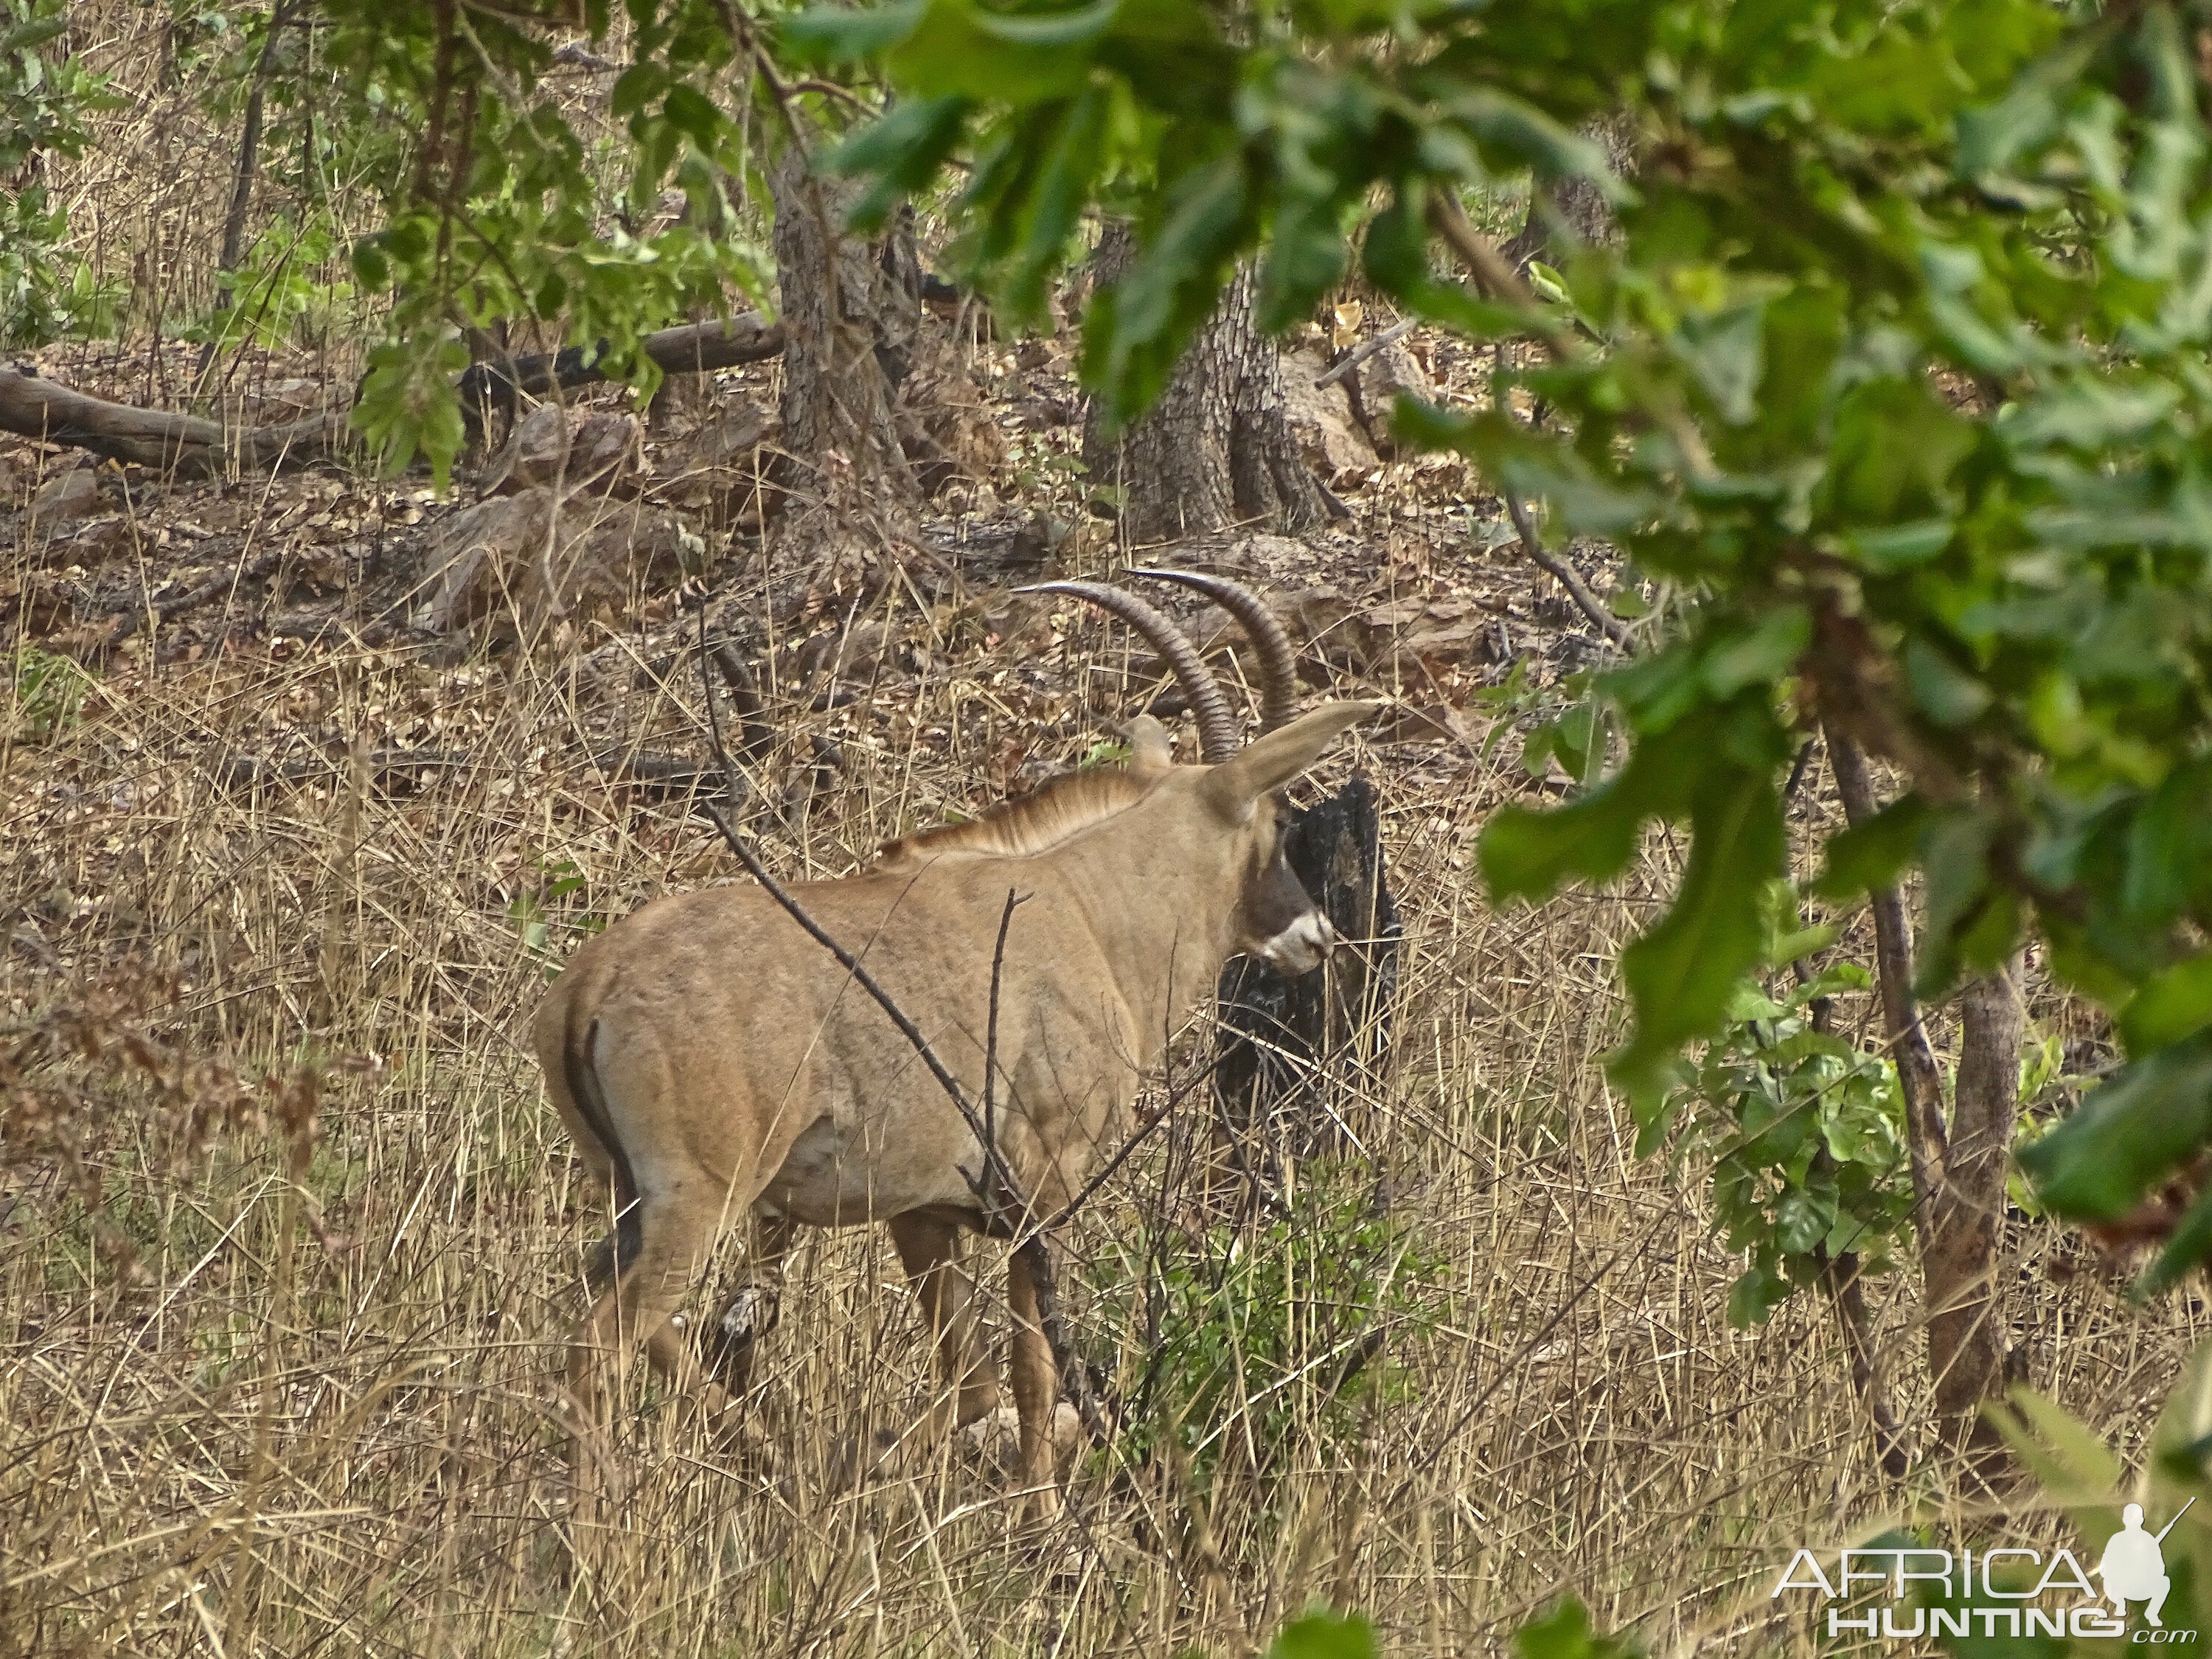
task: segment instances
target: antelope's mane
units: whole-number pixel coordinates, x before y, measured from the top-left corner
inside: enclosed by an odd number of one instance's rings
[[[895,867],[921,857],[957,853],[1019,856],[1041,853],[1140,801],[1159,780],[1116,766],[1079,770],[1049,780],[1027,793],[998,803],[972,819],[920,831],[883,843],[877,868]]]

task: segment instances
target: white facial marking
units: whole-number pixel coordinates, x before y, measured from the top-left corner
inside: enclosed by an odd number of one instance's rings
[[[1263,962],[1279,973],[1291,976],[1302,975],[1320,965],[1338,941],[1338,935],[1326,916],[1316,908],[1303,913],[1286,928],[1266,942],[1257,952]]]

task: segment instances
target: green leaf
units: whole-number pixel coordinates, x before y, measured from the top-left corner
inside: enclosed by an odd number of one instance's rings
[[[1912,861],[1933,815],[1926,800],[1910,793],[1881,810],[1874,817],[1834,835],[1826,846],[1825,867],[1811,890],[1818,897],[1846,901],[1894,884],[1899,873]]]
[[[1879,523],[1934,517],[1947,503],[1949,476],[1977,444],[1975,428],[1948,408],[1923,380],[1881,380],[1858,388],[1846,397],[1837,413],[1835,435],[1828,462],[1829,490],[1836,512],[1849,518]]]
[[[861,62],[880,56],[906,40],[921,23],[931,0],[908,0],[904,3],[854,9],[830,6],[817,7],[786,17],[775,26],[778,47],[796,61],[821,63]]]
[[[1671,342],[1674,353],[1689,368],[1723,421],[1737,426],[1750,422],[1759,413],[1756,393],[1765,371],[1765,305],[1756,304],[1686,319]]]
[[[1268,1650],[1268,1659],[1377,1659],[1379,1650],[1371,1624],[1358,1613],[1340,1615],[1323,1613],[1308,1615],[1285,1626]]]
[[[874,175],[874,185],[850,210],[848,222],[856,231],[869,232],[880,228],[901,197],[926,187],[962,137],[971,103],[965,97],[949,96],[903,101],[881,118],[859,129],[820,160],[823,172],[840,176]]]
[[[1546,897],[1570,879],[1602,881],[1620,872],[1637,851],[1643,823],[1654,817],[1672,817],[1686,810],[1707,752],[1702,736],[1680,731],[1638,743],[1627,764],[1613,779],[1567,805],[1543,812],[1512,805],[1493,813],[1477,845],[1483,878],[1493,898]]]
[[[1649,1097],[1660,1085],[1663,1065],[1686,1041],[1709,1033],[1724,1016],[1733,986],[1758,962],[1766,932],[1761,909],[1762,884],[1781,869],[1785,848],[1782,815],[1772,775],[1764,771],[1713,765],[1699,781],[1692,805],[1692,849],[1680,889],[1666,918],[1624,951],[1620,966],[1636,1010],[1635,1036],[1609,1066],[1618,1081],[1632,1096]]]
[[[1922,564],[1942,553],[1956,536],[1956,526],[1951,519],[1941,518],[1911,523],[1853,531],[1842,538],[1846,550],[1875,574],[1888,574]]]
[[[2072,1116],[2023,1149],[2019,1156],[2045,1207],[2067,1217],[2112,1220],[2127,1212],[2212,1132],[2212,1033],[2202,1032],[2134,1061],[2093,1091]]]
[[[711,149],[716,142],[725,119],[720,111],[702,93],[690,86],[678,85],[669,88],[663,104],[665,116],[670,124],[690,137],[703,149]]]
[[[2130,1054],[2143,1054],[2170,1046],[2212,1024],[2212,952],[2203,952],[2169,967],[2145,983],[2120,1012],[2119,1023]]]
[[[1988,710],[1994,700],[1992,692],[1975,677],[1958,666],[1942,647],[1917,635],[1906,641],[1904,658],[1906,682],[1916,704],[1939,726],[1957,726],[1969,724]]]
[[[1707,647],[1701,669],[1705,687],[1716,701],[1725,701],[1747,686],[1771,684],[1792,672],[1812,640],[1811,611],[1803,605],[1782,605],[1759,617],[1741,632],[1718,639]]]
[[[1569,1595],[1551,1613],[1524,1626],[1515,1635],[1515,1646],[1522,1659],[1626,1659],[1638,1650],[1621,1638],[1594,1632],[1586,1607],[1577,1600]]]
[[[1773,1310],[1790,1297],[1792,1288],[1779,1273],[1767,1267],[1755,1266],[1744,1272],[1731,1284],[1726,1310],[1729,1325],[1737,1329],[1748,1329],[1764,1322]]]
[[[2157,1295],[2172,1287],[2212,1256],[2212,1187],[2198,1193],[2175,1226],[2170,1237],[2137,1288],[2139,1296]]]

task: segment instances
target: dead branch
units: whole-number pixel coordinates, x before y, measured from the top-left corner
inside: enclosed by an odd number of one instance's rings
[[[233,428],[199,416],[109,402],[43,379],[22,365],[0,365],[0,430],[184,476],[218,476],[229,471],[261,471],[306,465],[338,450],[347,440],[350,416],[338,411],[276,426]],[[784,349],[784,328],[752,313],[739,317],[663,331],[640,342],[644,354],[667,373],[696,373],[775,357]],[[465,410],[478,416],[485,407],[512,410],[523,395],[606,381],[605,345],[514,360],[506,368],[483,362],[465,372],[459,386]]]
[[[479,362],[465,372],[459,383],[464,408],[474,416],[485,408],[512,411],[521,397],[606,381],[610,346],[603,341],[593,347],[570,347],[556,353],[509,359],[506,363]],[[755,312],[732,318],[669,329],[647,337],[638,343],[641,352],[667,373],[698,373],[774,358],[784,350],[785,330]]]
[[[1626,650],[1632,644],[1632,630],[1599,600],[1571,566],[1544,549],[1525,506],[1509,491],[1505,501],[1524,551],[1532,561],[1556,580],[1585,616],[1612,642]]]
[[[0,430],[50,443],[81,448],[109,459],[190,476],[221,474],[234,465],[241,471],[266,471],[307,465],[339,448],[347,433],[347,416],[335,413],[272,427],[231,428],[202,417],[108,402],[45,380],[19,365],[0,365]]]
[[[1419,319],[1416,318],[1407,318],[1380,335],[1350,349],[1344,358],[1329,368],[1312,382],[1315,389],[1325,389],[1353,371],[1366,361],[1410,334]]]
[[[704,800],[698,805],[752,877],[802,929],[824,948],[892,1021],[960,1114],[981,1149],[982,1168],[967,1177],[980,1205],[986,1235],[1014,1240],[1013,1255],[1029,1279],[1036,1300],[1037,1318],[1065,1389],[1095,1437],[1106,1438],[1109,1425],[1074,1343],[1057,1291],[1045,1230],[975,1105],[911,1019],[855,957],[823,928],[773,876],[720,805]],[[715,758],[734,788],[738,775],[723,743],[712,680],[704,672],[708,655],[703,604],[701,608],[702,678]]]

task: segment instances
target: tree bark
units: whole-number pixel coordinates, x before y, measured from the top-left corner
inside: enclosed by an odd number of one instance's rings
[[[1500,252],[1516,270],[1523,270],[1534,260],[1551,261],[1564,245],[1610,242],[1619,229],[1604,193],[1590,179],[1576,175],[1533,185],[1528,214],[1524,228],[1504,245]],[[1605,148],[1609,167],[1617,178],[1632,179],[1637,173],[1637,158],[1631,144],[1632,128],[1626,117],[1616,115],[1585,122],[1579,133]]]
[[[233,465],[247,471],[307,464],[343,445],[348,432],[343,414],[272,427],[233,430],[201,417],[118,404],[78,392],[15,367],[0,365],[0,430],[82,449],[111,459],[195,476],[219,474]]]
[[[111,459],[195,476],[217,475],[234,466],[246,471],[307,465],[344,446],[350,432],[343,412],[276,426],[236,429],[191,415],[118,404],[76,392],[15,367],[0,363],[0,431],[79,448]],[[786,347],[784,328],[750,313],[731,319],[672,328],[645,337],[640,348],[668,374],[689,374],[775,356]],[[520,395],[605,380],[602,347],[517,359],[503,366],[479,362],[465,372],[459,383],[465,411],[477,419],[485,407],[512,409]]]
[[[1992,1487],[2006,1454],[2002,1436],[1983,1416],[1983,1407],[2002,1395],[2007,1358],[2001,1255],[2005,1182],[2017,1101],[2018,1064],[2025,1018],[2018,988],[2019,965],[1967,985],[1961,996],[1962,1041],[1951,1124],[1943,1121],[1941,1075],[1914,1004],[1911,940],[1900,896],[1893,887],[1872,894],[1880,994],[1904,1098],[1927,1328],[1927,1356],[1943,1444],[1961,1455],[1966,1485],[1978,1494]],[[1864,756],[1850,739],[1829,726],[1826,742],[1847,818],[1856,825],[1878,811]]]
[[[512,412],[523,395],[538,396],[553,390],[599,383],[609,378],[605,368],[606,345],[603,343],[588,349],[571,346],[555,353],[479,362],[463,372],[459,386],[465,414],[477,419],[486,408]],[[640,340],[639,349],[669,374],[694,374],[775,357],[787,349],[785,327],[750,311],[732,318],[668,328]]]
[[[1304,530],[1321,522],[1327,511],[1318,484],[1307,471],[1285,415],[1279,351],[1252,323],[1254,273],[1241,266],[1212,319],[1183,356],[1156,407],[1119,434],[1108,434],[1096,405],[1086,420],[1083,455],[1093,485],[1117,492],[1120,523],[1128,542],[1155,543],[1218,532],[1239,520],[1261,520],[1284,530]],[[1127,270],[1135,255],[1134,235],[1125,222],[1109,222],[1093,259],[1096,282],[1114,282]]]
[[[872,529],[881,540],[897,538],[897,524],[920,503],[921,489],[901,441],[893,404],[896,384],[912,368],[920,308],[867,247],[841,236],[840,225],[855,187],[817,178],[797,144],[787,145],[770,173],[775,212],[773,235],[785,336],[781,412],[786,455],[778,481],[786,501],[782,539],[811,550],[848,544],[856,532]]]
[[[2021,964],[2017,958],[2006,969],[1967,984],[1961,995],[1962,1032],[1947,1163],[1946,1199],[1934,1237],[1923,1247],[1930,1294],[1929,1344],[1938,1414],[1948,1442],[1961,1449],[1977,1478],[1985,1484],[2005,1454],[2002,1436],[1981,1413],[1984,1403],[2002,1397],[2005,1387],[2008,1344],[2002,1291],[2002,1226],[2007,1204],[2006,1179],[2016,1114],[2020,1057],[2026,1014],[2018,984]]]

